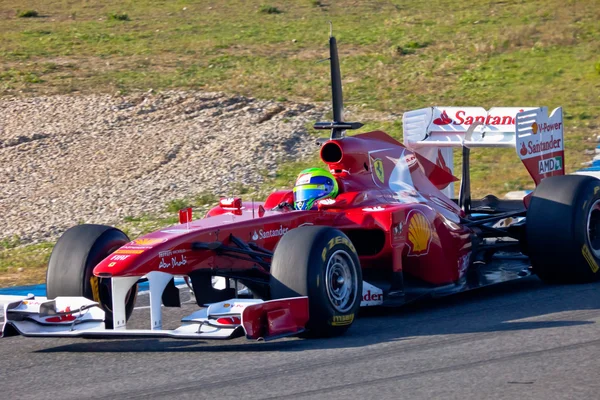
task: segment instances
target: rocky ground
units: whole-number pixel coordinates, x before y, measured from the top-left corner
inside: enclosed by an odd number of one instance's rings
[[[0,100],[0,210],[1,220],[0,241],[17,236],[22,243],[54,239],[70,226],[81,222],[115,224],[127,217],[164,211],[166,203],[174,199],[188,198],[204,193],[227,195],[241,186],[257,187],[270,174],[274,174],[280,161],[305,158],[316,153],[315,138],[308,133],[306,127],[322,116],[325,110],[315,105],[267,101],[214,93],[166,92],[157,94],[149,93],[125,96],[94,95],[60,96],[28,98],[5,98]]]

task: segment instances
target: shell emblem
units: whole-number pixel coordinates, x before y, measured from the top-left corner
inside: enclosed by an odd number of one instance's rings
[[[385,175],[384,170],[383,163],[381,159],[375,159],[373,163],[373,167],[375,172],[375,174],[381,183],[384,183],[384,179]]]
[[[407,233],[407,241],[409,248],[408,256],[419,256],[428,254],[429,248],[432,238],[432,232],[430,224],[425,215],[421,211],[415,210],[411,210],[408,215],[407,220],[407,224],[408,228]]]
[[[133,245],[148,246],[153,245],[165,242],[167,240],[163,238],[140,238],[142,239],[137,239],[133,241]]]
[[[534,122],[531,127],[532,131],[534,135],[538,133],[538,124],[535,122]]]

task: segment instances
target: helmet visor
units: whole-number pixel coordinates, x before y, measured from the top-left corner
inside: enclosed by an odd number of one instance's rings
[[[295,202],[304,202],[310,200],[314,200],[319,199],[327,195],[331,192],[331,188],[329,188],[325,185],[321,184],[308,184],[306,185],[298,186],[294,188],[294,198]]]

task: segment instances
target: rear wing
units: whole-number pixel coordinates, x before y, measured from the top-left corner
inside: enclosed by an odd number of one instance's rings
[[[452,149],[458,147],[481,147],[514,148],[537,185],[544,177],[564,174],[564,156],[562,108],[556,108],[549,117],[546,107],[496,107],[486,110],[481,107],[430,107],[404,113],[403,120],[404,145],[447,170],[453,171],[453,162]],[[449,187],[446,194],[452,196],[453,188]]]

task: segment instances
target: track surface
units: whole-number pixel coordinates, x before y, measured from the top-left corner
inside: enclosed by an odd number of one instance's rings
[[[357,398],[453,399],[600,399],[600,325],[600,284],[557,286],[543,285],[535,276],[518,281],[405,307],[399,310],[373,310],[359,318],[344,337],[326,340],[288,339],[265,343],[238,339],[231,341],[123,340],[115,341],[93,340],[8,338],[0,340],[0,385],[4,399],[22,399],[209,398],[228,399],[251,398],[316,398],[339,399]],[[166,324],[174,327],[181,316],[193,308],[187,305],[166,317]],[[131,324],[140,328],[150,312],[145,307],[135,311]],[[141,296],[140,305],[148,301]]]

